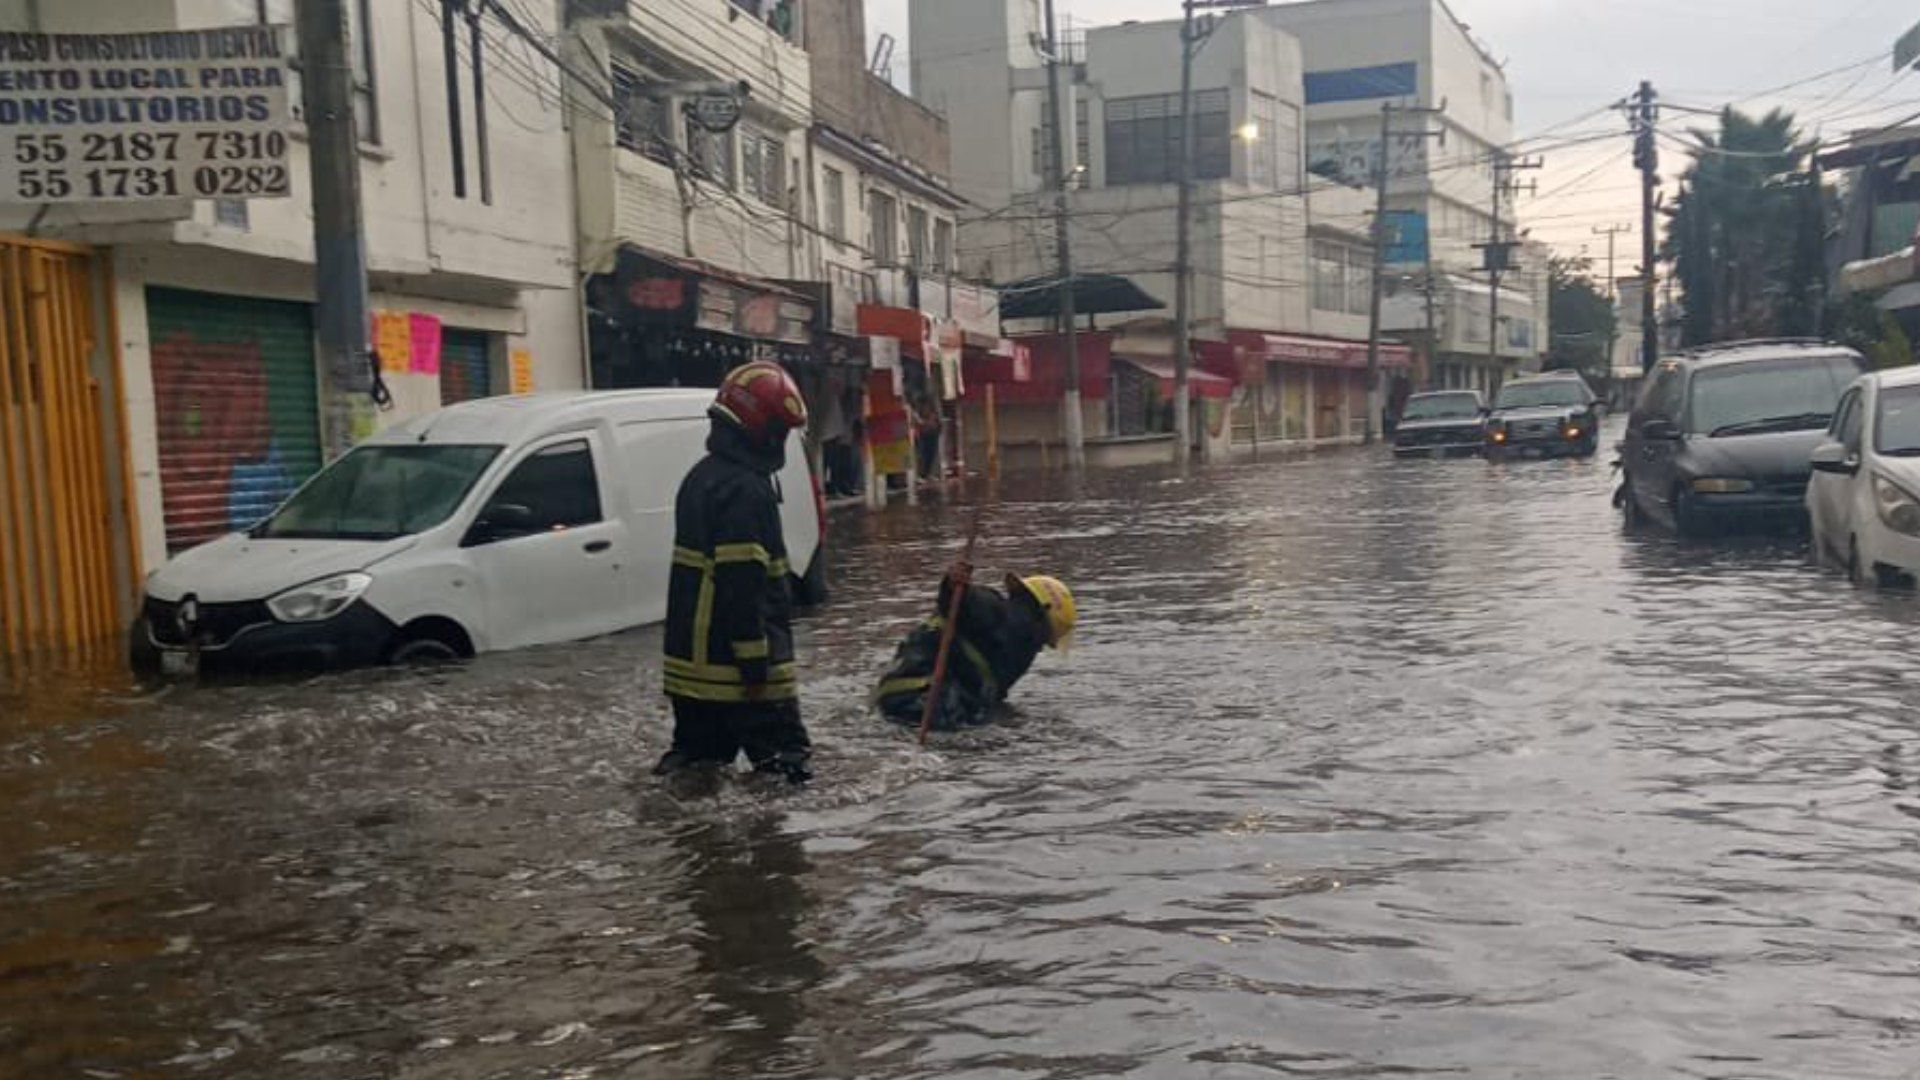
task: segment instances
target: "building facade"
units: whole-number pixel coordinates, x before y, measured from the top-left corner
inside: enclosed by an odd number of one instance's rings
[[[130,533],[135,568],[259,519],[345,445],[327,445],[321,433],[326,381],[315,360],[312,202],[296,67],[289,155],[291,197],[253,200],[183,199],[0,207],[0,228],[83,244],[100,270],[101,359],[123,388],[125,421],[107,433],[109,458],[126,462],[130,508],[115,524]],[[444,64],[438,6],[353,0],[350,7],[371,306],[409,342],[404,363],[390,349],[383,378],[393,400],[385,410],[360,401],[351,433],[357,437],[449,402],[522,388],[558,389],[584,386],[564,119],[552,88],[524,75],[497,73],[478,94],[470,80],[471,47],[463,44],[454,74]],[[191,0],[133,5],[109,0],[0,4],[0,27],[48,33],[92,33],[294,23],[293,0]],[[455,131],[447,107],[450,76],[462,99],[462,190],[455,191]],[[482,22],[483,51],[515,48],[505,25]],[[522,28],[550,35],[557,22],[550,16]],[[474,136],[484,122],[491,140],[483,157]]]
[[[1194,165],[1191,298],[1198,436],[1202,452],[1223,451],[1229,441],[1341,441],[1358,433],[1365,422],[1365,302],[1340,294],[1332,311],[1316,313],[1309,284],[1310,241],[1303,58],[1296,39],[1252,14],[1219,17],[1195,58],[1192,101]],[[961,230],[963,269],[1001,282],[1042,281],[1057,274],[1050,182],[1053,135],[1039,4],[1016,0],[955,4],[916,0],[910,11],[916,92],[947,113],[960,169],[955,185],[984,211]],[[1167,21],[1096,28],[1068,43],[1061,121],[1068,131],[1069,219],[1076,275],[1121,275],[1165,309],[1174,301],[1179,165],[1180,23]],[[1100,377],[1083,380],[1084,427],[1098,454],[1105,443],[1170,437],[1174,327],[1163,310],[1092,315]],[[1026,402],[1027,415],[1010,418],[1015,438],[1058,440],[1057,401]],[[1335,226],[1359,276],[1371,265],[1365,226]],[[1040,334],[1055,329],[1044,320],[1031,320],[1013,328]],[[1049,346],[1037,353],[1043,369],[1065,353]],[[1358,277],[1352,295],[1366,296],[1364,277]]]
[[[1489,392],[1515,372],[1537,369],[1548,345],[1544,249],[1521,248],[1501,280],[1497,328],[1483,246],[1495,239],[1495,162],[1513,139],[1513,99],[1503,69],[1442,0],[1308,0],[1262,8],[1258,17],[1298,38],[1305,59],[1306,137],[1311,172],[1368,186],[1384,162],[1389,175],[1387,209],[1420,216],[1429,240],[1425,259],[1390,265],[1385,326],[1393,336],[1423,345],[1422,383],[1438,387],[1470,387]],[[1345,239],[1328,237],[1319,246],[1313,268],[1315,290],[1333,296],[1336,281],[1353,277],[1354,246]],[[1395,118],[1388,147],[1382,152],[1382,106],[1445,110],[1433,116]],[[1519,227],[1511,189],[1501,193],[1498,239],[1515,242]],[[1354,207],[1344,206],[1331,218],[1352,228]]]

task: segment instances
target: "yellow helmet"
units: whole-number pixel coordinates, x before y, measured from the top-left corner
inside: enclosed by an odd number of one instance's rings
[[[1017,588],[1025,592],[1035,600],[1046,613],[1050,633],[1049,646],[1059,647],[1073,632],[1077,621],[1077,608],[1073,595],[1066,585],[1056,578],[1045,576],[1020,577],[1016,575],[1008,575],[1008,586],[1010,590]]]

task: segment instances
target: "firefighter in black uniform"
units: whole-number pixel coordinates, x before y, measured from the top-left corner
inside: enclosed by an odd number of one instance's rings
[[[987,587],[969,586],[964,595],[933,727],[944,731],[985,724],[1044,648],[1064,648],[1074,628],[1078,614],[1073,596],[1064,584],[1053,577],[1008,575],[1005,596]],[[971,583],[972,567],[961,561],[942,582],[935,615],[919,624],[898,646],[894,663],[872,694],[881,715],[897,723],[916,727],[921,721],[954,588]]]
[[[729,766],[743,750],[757,772],[780,775],[797,784],[810,779],[810,740],[800,717],[792,635],[788,561],[773,478],[784,465],[788,434],[807,425],[807,414],[798,386],[778,364],[754,361],[727,375],[709,412],[712,421],[707,456],[689,472],[678,492],[665,640],[664,686],[674,709],[673,745],[654,770],[659,776],[690,768]]]

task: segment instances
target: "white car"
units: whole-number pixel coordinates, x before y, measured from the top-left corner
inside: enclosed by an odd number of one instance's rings
[[[581,639],[660,621],[665,617],[678,486],[705,451],[711,390],[642,390],[499,397],[456,405],[394,427],[363,443],[314,476],[262,523],[181,553],[149,576],[132,643],[135,667],[178,674],[204,667],[251,668],[286,662],[343,665],[465,657],[484,652]],[[783,530],[802,599],[816,601],[822,591],[824,508],[797,431],[777,480]]]
[[[1847,567],[1855,581],[1888,584],[1920,576],[1920,367],[1862,375],[1842,396],[1825,441],[1812,452],[1813,473],[1806,497],[1815,555]]]

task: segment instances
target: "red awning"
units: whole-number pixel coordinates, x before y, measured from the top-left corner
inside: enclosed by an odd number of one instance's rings
[[[1128,364],[1158,379],[1163,396],[1171,397],[1174,390],[1175,366],[1171,358],[1149,358],[1115,355],[1114,361]],[[1189,370],[1189,392],[1192,397],[1219,399],[1228,399],[1232,397],[1233,383],[1229,380],[1194,367]]]
[[[1272,334],[1253,331],[1233,331],[1228,334],[1231,344],[1253,355],[1263,355],[1268,361],[1335,368],[1364,370],[1367,366],[1368,342],[1303,335]],[[1380,364],[1386,368],[1406,368],[1412,365],[1412,350],[1406,345],[1383,343],[1380,347]]]

